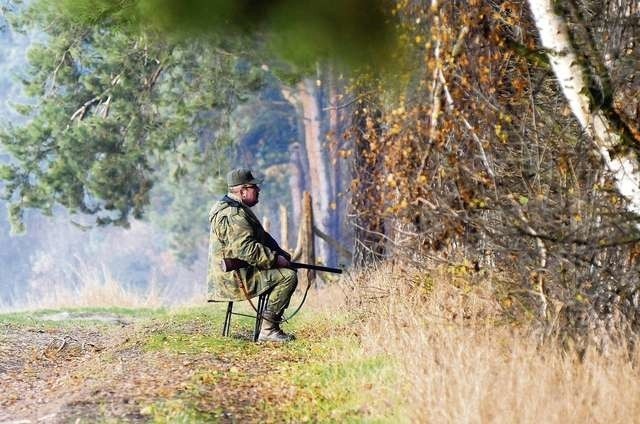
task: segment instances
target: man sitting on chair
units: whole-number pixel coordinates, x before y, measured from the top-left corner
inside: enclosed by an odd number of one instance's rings
[[[208,262],[208,296],[210,301],[238,301],[257,296],[271,290],[258,340],[282,342],[293,340],[293,336],[283,332],[279,325],[284,312],[297,285],[297,273],[288,267],[291,256],[280,247],[270,234],[265,231],[259,220],[250,208],[258,203],[260,190],[258,186],[262,181],[254,177],[249,169],[239,168],[229,172],[227,176],[228,194],[214,204],[209,213],[210,231]],[[220,265],[223,258],[234,258],[246,261],[250,266],[225,273]]]

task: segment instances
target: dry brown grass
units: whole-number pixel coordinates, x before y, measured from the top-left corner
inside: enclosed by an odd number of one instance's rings
[[[101,262],[91,263],[87,261],[79,260],[67,273],[51,272],[55,265],[49,256],[44,255],[42,260],[36,262],[36,267],[44,268],[28,284],[25,291],[25,300],[18,305],[6,306],[0,310],[5,312],[15,310],[28,310],[52,308],[108,307],[137,308],[156,308],[165,306],[190,305],[201,303],[205,293],[196,293],[192,290],[185,290],[177,284],[161,284],[154,277],[143,287],[135,287],[120,280]]]
[[[577,355],[564,351],[551,341],[541,344],[534,332],[501,321],[500,308],[492,295],[492,288],[488,280],[472,285],[464,283],[464,273],[448,268],[430,272],[395,268],[387,264],[355,276],[351,279],[351,308],[363,312],[360,331],[364,350],[367,355],[387,355],[397,366],[398,378],[392,391],[397,393],[398,415],[410,422],[452,422],[475,423],[494,422],[517,423],[540,422],[605,423],[640,422],[640,383],[639,354],[630,355],[624,347],[611,350],[604,356],[589,351],[581,360]],[[383,398],[372,405],[385,405]]]
[[[127,287],[115,278],[107,270],[95,267],[97,268],[83,270],[80,281],[74,284],[49,284],[45,293],[39,290],[27,292],[26,309],[63,308],[92,307],[122,307],[127,308],[150,307],[158,307],[162,305],[161,294],[155,284],[151,284],[149,290],[144,291],[136,290]]]

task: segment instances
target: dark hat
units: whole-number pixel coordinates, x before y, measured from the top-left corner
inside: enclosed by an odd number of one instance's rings
[[[253,185],[262,183],[262,179],[255,178],[253,175],[251,170],[246,168],[238,168],[230,171],[227,175],[227,183],[228,187],[232,187],[242,185]]]

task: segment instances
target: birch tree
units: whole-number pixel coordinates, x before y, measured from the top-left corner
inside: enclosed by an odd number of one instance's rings
[[[403,261],[409,260],[426,267],[441,260],[473,279],[485,270],[505,278],[494,287],[508,317],[536,315],[544,334],[570,334],[586,343],[593,329],[640,327],[636,312],[640,302],[638,253],[640,248],[632,206],[634,179],[628,184],[627,174],[635,169],[633,152],[626,153],[633,132],[616,118],[615,101],[634,106],[637,90],[638,84],[626,83],[637,68],[636,53],[629,53],[628,40],[637,39],[634,19],[621,20],[625,28],[610,31],[612,23],[606,16],[618,17],[622,11],[590,15],[622,3],[591,0],[555,3],[557,7],[569,7],[563,36],[572,58],[562,45],[551,50],[547,43],[558,42],[557,28],[547,40],[546,50],[542,51],[534,18],[525,0],[496,2],[454,0],[450,2],[432,1],[430,9],[417,2],[403,3],[394,10],[402,23],[402,41],[397,60],[403,70],[393,82],[361,78],[353,89],[355,106],[351,136],[356,175],[352,183],[357,252]],[[553,59],[564,62],[567,72],[559,78],[552,70],[547,51]],[[582,119],[576,119],[567,104],[565,89],[573,94],[572,105]],[[625,108],[626,117],[637,120],[633,108]],[[610,52],[611,64],[598,65]],[[626,47],[616,56],[616,46]],[[581,11],[586,19],[575,18]]]
[[[636,150],[625,147],[624,129],[617,126],[590,98],[587,82],[587,71],[584,64],[579,60],[564,18],[558,14],[551,0],[528,0],[529,6],[539,33],[541,44],[546,50],[551,66],[570,108],[583,130],[592,140],[607,169],[611,172],[618,190],[628,201],[628,210],[636,214],[640,214],[640,171]],[[585,44],[590,40],[580,40]]]

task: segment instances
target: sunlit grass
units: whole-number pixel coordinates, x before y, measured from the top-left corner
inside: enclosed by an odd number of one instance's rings
[[[149,418],[153,423],[160,424],[182,424],[205,423],[210,423],[221,422],[218,418],[223,412],[211,412],[199,411],[190,399],[173,399],[169,400],[162,400],[144,407],[140,412]]]
[[[155,309],[145,308],[97,307],[83,307],[81,308],[66,308],[42,309],[20,312],[0,313],[0,325],[6,325],[40,327],[44,328],[78,326],[92,326],[104,324],[105,325],[127,322],[131,320],[138,320],[164,316],[168,313],[168,309],[160,308]]]
[[[266,343],[254,343],[249,339],[253,324],[252,318],[239,317],[235,323],[236,333],[243,337],[222,337],[217,331],[219,327],[210,328],[194,333],[182,324],[198,319],[216,322],[220,327],[223,317],[223,310],[197,308],[176,311],[173,322],[146,338],[145,349],[192,355],[201,354],[211,355],[229,365],[221,370],[203,370],[194,377],[187,395],[176,400],[158,402],[148,406],[146,410],[157,422],[168,422],[203,414],[201,405],[205,404],[213,417],[222,418],[226,410],[210,405],[215,401],[207,398],[214,388],[221,385],[244,385],[262,388],[260,395],[245,411],[240,411],[242,416],[257,417],[253,422],[388,422],[381,416],[375,417],[368,406],[368,395],[381,389],[380,381],[388,381],[393,378],[393,369],[384,356],[370,357],[361,354],[357,337],[344,331],[347,322],[345,313],[328,316],[322,313],[308,312],[288,324],[289,330],[298,336],[298,340],[286,344]]]
[[[226,303],[167,309],[105,308],[52,309],[0,315],[0,324],[19,326],[109,325],[91,317],[116,316],[128,321],[126,342],[100,358],[104,367],[92,371],[92,376],[108,375],[108,366],[117,365],[119,350],[133,349],[149,360],[182,364],[189,377],[180,382],[180,389],[165,397],[142,399],[140,409],[151,422],[316,422],[320,423],[367,422],[393,423],[402,422],[635,422],[640,414],[640,376],[638,352],[613,346],[603,355],[592,350],[581,356],[550,341],[543,343],[526,322],[516,323],[503,319],[498,301],[493,294],[492,280],[468,282],[457,272],[434,270],[427,277],[424,270],[394,269],[384,266],[353,277],[347,303],[332,289],[313,292],[314,300],[283,328],[297,336],[297,340],[289,343],[252,343],[253,318],[233,316],[231,337],[221,337]],[[48,321],[44,318],[67,313],[68,321]],[[252,314],[246,302],[236,304],[236,310]]]
[[[393,369],[389,360],[382,357],[364,357],[356,355],[357,349],[353,347],[349,350],[341,350],[339,356],[321,356],[303,366],[292,367],[280,377],[290,380],[296,387],[296,396],[288,402],[278,405],[269,405],[265,407],[268,416],[275,421],[281,420],[287,422],[398,422],[392,407],[385,409],[383,414],[375,414],[370,406],[381,390],[386,392],[381,384],[384,381],[386,385],[395,378]]]

